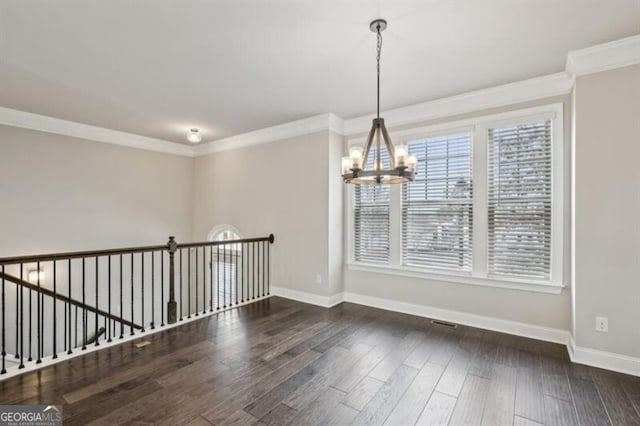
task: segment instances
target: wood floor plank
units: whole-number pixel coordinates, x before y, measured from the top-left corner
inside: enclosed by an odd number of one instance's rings
[[[342,403],[359,411],[363,409],[385,383],[370,377],[364,377],[346,396]]]
[[[480,425],[482,421],[483,412],[489,389],[490,384],[490,380],[469,374],[468,374],[459,397],[458,397],[449,425]]]
[[[634,408],[632,403],[624,389],[623,383],[618,378],[618,374],[607,372],[603,370],[593,369],[592,374],[596,387],[603,402],[610,420],[615,425],[625,425],[640,426],[640,417]]]
[[[513,421],[516,389],[517,368],[495,363],[493,371],[483,415],[482,420],[482,424],[488,426],[509,424]]]
[[[332,347],[319,358],[275,387],[255,401],[249,404],[245,407],[245,411],[260,419],[280,403],[291,396],[295,391],[309,381],[318,374],[331,368],[332,365],[337,362],[349,352],[341,347]]]
[[[513,426],[543,426],[543,424],[534,421],[529,419],[524,418],[519,416],[514,416]]]
[[[564,368],[564,365],[562,361],[556,358],[543,357],[542,360],[543,382],[543,392],[547,395],[566,400],[571,402],[571,394],[568,377]]]
[[[542,380],[542,374],[540,368],[518,367],[517,372],[516,397],[515,404],[515,414],[543,424],[545,418],[544,409],[543,387]],[[532,365],[529,362],[524,365]]]
[[[569,426],[577,425],[578,422],[575,409],[572,404],[568,401],[547,395],[544,396],[546,425]]]
[[[456,397],[459,395],[462,388],[473,357],[480,344],[480,340],[473,338],[470,339],[465,337],[461,342],[454,355],[447,366],[436,388],[437,391],[443,393]]]
[[[296,416],[298,414],[297,410],[290,407],[283,403],[280,403],[272,409],[261,418],[259,422],[260,425],[274,425],[274,426],[287,424],[293,420]]]
[[[390,414],[417,374],[417,370],[407,366],[401,365],[368,403],[354,420],[352,425],[378,425],[383,424],[389,414]]]
[[[348,393],[352,391],[356,385],[362,381],[364,377],[368,375],[371,370],[383,359],[388,351],[387,347],[377,346],[364,356],[351,368],[344,374],[336,379],[331,385],[338,389]]]
[[[419,343],[422,336],[419,332],[412,331],[407,334],[385,357],[368,375],[382,381],[388,380],[398,367],[404,363],[404,361]]]
[[[365,344],[357,344],[336,362],[328,368],[324,368],[317,373],[312,379],[295,390],[283,401],[289,406],[296,409],[301,410],[315,399],[321,393],[323,393],[336,378],[342,376],[354,364],[373,348]],[[343,348],[336,346],[334,350],[344,350]]]
[[[427,363],[420,371],[384,423],[389,426],[400,425],[414,424],[418,419],[435,388],[444,370],[442,366],[435,364]]]
[[[453,329],[430,324],[428,319],[347,303],[328,309],[274,297],[152,334],[137,334],[138,338],[19,376],[0,381],[0,402],[4,404],[62,404],[67,425],[155,424],[159,425],[292,424],[334,425],[359,424],[479,424],[554,425],[624,424],[637,425],[640,420],[640,378],[571,363],[566,348],[560,345],[463,326]],[[141,349],[134,344],[142,338],[152,343]],[[371,377],[387,378],[384,382]]]
[[[322,419],[317,423],[317,426],[339,426],[350,425],[359,413],[359,411],[340,403],[330,412]]]
[[[497,353],[498,345],[493,342],[482,341],[479,346],[469,366],[469,373],[481,377],[491,379],[494,369],[494,365]]]
[[[610,425],[611,423],[605,408],[595,384],[592,380],[584,380],[574,376],[570,376],[569,380],[575,403],[578,419],[581,425],[591,426],[604,425]]]
[[[330,413],[339,405],[346,395],[347,394],[334,388],[328,387],[321,394],[303,409],[299,410],[299,413],[290,421],[286,424],[295,425],[310,424],[319,424],[323,422],[325,418],[330,417]]]
[[[457,401],[457,398],[435,391],[431,396],[416,423],[416,425],[425,426],[437,426],[449,424],[450,419]]]

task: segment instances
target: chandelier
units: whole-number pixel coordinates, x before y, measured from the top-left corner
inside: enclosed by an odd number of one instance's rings
[[[377,115],[373,120],[372,127],[367,137],[364,147],[351,147],[348,157],[342,157],[342,176],[345,183],[360,184],[385,184],[409,182],[414,180],[417,161],[416,155],[409,155],[407,147],[403,145],[393,146],[384,123],[384,119],[380,117],[380,60],[382,44],[382,32],[387,28],[387,22],[381,18],[370,22],[370,29],[377,34]],[[382,157],[383,143],[390,158],[386,165]],[[369,163],[369,157],[372,153],[372,148],[375,144],[375,157],[372,164]]]

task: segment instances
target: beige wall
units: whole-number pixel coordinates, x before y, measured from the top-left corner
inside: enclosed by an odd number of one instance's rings
[[[570,169],[568,165],[570,156],[570,128],[571,100],[569,96],[562,96],[514,105],[413,124],[402,128],[420,127],[462,120],[469,118],[543,105],[547,105],[562,102],[564,107],[565,136],[564,134],[566,164],[564,192],[566,196],[564,209],[566,213],[564,223],[564,281],[568,287],[560,294],[546,294],[527,291],[495,288],[489,287],[379,274],[354,270],[345,269],[344,280],[346,290],[354,293],[402,302],[468,313],[564,330],[568,330],[570,326],[571,310],[570,267]],[[393,138],[393,131],[401,128],[391,128],[390,133]],[[345,216],[345,222],[351,219]]]
[[[181,157],[12,127],[0,126],[0,195],[2,206],[0,210],[0,256],[17,255],[165,243],[170,234],[183,241],[191,238],[192,158]]]
[[[340,236],[329,232],[330,228],[335,231],[342,227],[330,210],[337,209],[342,212],[342,205],[336,205],[336,179],[329,177],[329,156],[337,156],[339,166],[339,149],[335,149],[335,137],[328,130],[316,133],[196,158],[195,162],[193,239],[203,239],[215,225],[228,224],[237,228],[244,237],[261,236],[273,233],[277,241],[272,248],[272,285],[327,296],[342,285],[335,281],[342,263],[336,264],[335,254],[330,256],[329,244],[335,244],[335,237],[341,242]],[[321,282],[316,283],[319,275]]]
[[[576,345],[636,357],[640,355],[640,65],[618,69],[576,78],[575,93],[575,262],[574,335]],[[609,317],[609,333],[595,331],[595,316]]]

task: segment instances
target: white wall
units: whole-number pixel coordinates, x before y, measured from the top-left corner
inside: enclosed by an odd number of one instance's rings
[[[189,240],[191,235],[192,159],[188,158],[84,140],[0,125],[0,256],[83,250],[165,243],[169,235],[175,235],[178,240]]]
[[[169,235],[175,235],[178,240],[189,241],[191,234],[193,159],[12,127],[0,126],[0,257],[67,251],[75,251],[146,245],[164,245]],[[7,301],[7,347],[9,353],[15,353],[16,285],[6,283]],[[99,307],[108,310],[107,259],[101,258],[99,266]],[[145,324],[151,322],[151,261],[148,253],[145,260]],[[88,303],[95,304],[95,262],[89,258],[86,267],[85,297]],[[142,293],[140,283],[141,262],[138,254],[135,260],[135,322],[140,325]],[[82,271],[80,259],[72,263],[72,298],[82,300]],[[124,317],[130,319],[130,261],[124,257]],[[57,273],[58,292],[68,296],[68,275],[65,264],[59,263]],[[52,306],[50,298],[44,298],[44,335],[52,336]],[[159,267],[161,259],[157,254],[155,262],[156,303],[155,322],[160,323]],[[40,285],[53,290],[53,264],[49,262],[41,265],[46,275]],[[60,301],[57,305],[58,331],[58,350],[63,346],[63,305]],[[120,295],[118,279],[114,276],[112,289],[113,313],[119,314],[115,307]],[[94,316],[89,314],[88,337],[94,334]],[[44,342],[45,353],[50,353],[53,339],[47,338]],[[5,271],[19,277],[19,267],[9,266]],[[25,291],[25,319],[29,317],[28,291]],[[25,280],[28,271],[36,268],[35,263],[23,267]],[[113,259],[113,271],[120,260]],[[31,338],[35,348],[36,331]],[[165,302],[168,289],[165,282]],[[33,296],[33,311],[37,304]]]
[[[340,149],[335,148],[336,143],[341,146],[341,139],[331,135],[328,130],[316,133],[218,153],[196,158],[194,180],[194,217],[192,238],[196,240],[203,239],[213,227],[223,223],[233,225],[245,236],[263,236],[274,233],[276,241],[272,248],[272,285],[326,296],[342,285],[334,278],[340,275],[335,253],[330,254],[330,244],[341,243],[341,236],[329,230],[338,231],[342,224],[336,219],[335,208],[341,213],[341,193],[336,197],[333,192],[342,188],[336,185],[336,178],[329,176],[329,156],[337,156],[338,167]],[[319,275],[321,283],[316,283]]]
[[[640,66],[636,65],[609,71],[578,77],[574,88],[575,134],[575,297],[573,303],[575,322],[573,326],[576,345],[640,358]],[[595,316],[609,317],[609,333],[595,331]]]

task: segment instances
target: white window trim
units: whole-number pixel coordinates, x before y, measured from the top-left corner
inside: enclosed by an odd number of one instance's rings
[[[401,214],[401,185],[394,185],[391,189],[390,229],[390,259],[388,265],[375,265],[354,261],[353,185],[349,185],[346,192],[347,242],[346,268],[353,270],[470,285],[476,285],[557,294],[561,293],[564,287],[564,189],[564,140],[563,103],[557,103],[548,105],[483,116],[441,124],[391,132],[395,143],[422,138],[469,132],[472,138],[473,202],[473,213],[474,227],[472,236],[473,246],[473,260],[471,273],[412,267],[401,264],[402,231]],[[520,124],[543,119],[552,119],[552,190],[551,253],[551,281],[490,276],[487,272],[488,234],[488,209],[487,198],[488,176],[488,152],[487,129],[495,126]],[[360,146],[364,143],[364,137],[347,139],[347,147]]]

